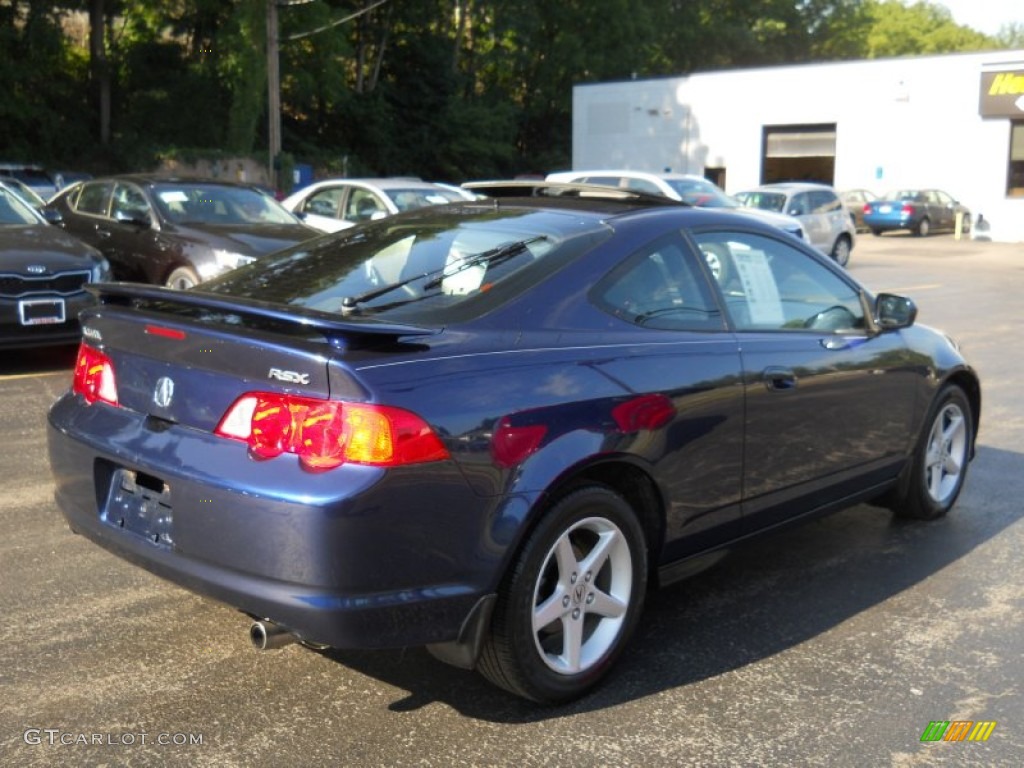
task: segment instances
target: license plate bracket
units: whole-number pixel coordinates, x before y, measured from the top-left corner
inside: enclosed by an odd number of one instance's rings
[[[61,324],[66,322],[66,306],[63,298],[47,298],[45,299],[26,299],[18,302],[19,321],[22,326]]]
[[[104,522],[147,540],[154,545],[169,548],[173,546],[173,519],[170,487],[165,481],[150,475],[125,468],[118,468],[112,474],[107,500],[101,515]]]

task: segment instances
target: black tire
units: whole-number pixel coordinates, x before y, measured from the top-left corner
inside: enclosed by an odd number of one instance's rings
[[[632,508],[621,496],[605,486],[592,485],[571,492],[548,510],[527,539],[503,582],[477,668],[491,682],[513,693],[540,703],[553,704],[578,698],[598,683],[609,671],[627,643],[641,613],[647,585],[647,547],[644,532]]]
[[[932,407],[912,457],[908,478],[888,503],[896,516],[909,519],[932,520],[943,517],[953,506],[963,486],[973,445],[974,428],[972,411],[963,390],[954,385],[948,385],[941,390]]]
[[[845,236],[840,236],[834,244],[831,252],[831,256],[838,265],[845,267],[849,263],[852,247],[850,239]]]
[[[913,233],[920,237],[925,237],[929,235],[931,230],[930,221],[928,217],[924,217],[919,223]]]
[[[882,231],[879,229],[872,228],[871,231],[872,235],[879,237],[882,235]]]
[[[195,286],[200,282],[196,272],[190,267],[182,266],[176,268],[169,274],[165,283],[166,287],[184,290]]]

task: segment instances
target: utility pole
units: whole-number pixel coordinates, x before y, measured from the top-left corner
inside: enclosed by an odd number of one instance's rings
[[[278,164],[281,151],[280,92],[278,17],[277,0],[267,0],[267,47],[268,103],[269,126],[268,130],[269,150],[268,173],[271,189],[278,190]]]

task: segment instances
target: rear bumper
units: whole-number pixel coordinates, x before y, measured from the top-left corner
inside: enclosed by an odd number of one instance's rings
[[[149,426],[138,414],[100,404],[84,408],[79,398],[67,394],[50,409],[48,438],[56,501],[72,529],[119,556],[192,591],[214,598],[253,616],[274,621],[307,640],[342,648],[385,648],[452,642],[479,599],[492,591],[505,550],[486,533],[494,502],[472,494],[458,469],[448,462],[392,470],[347,466],[316,475],[305,471],[287,455],[261,463],[249,459],[244,445],[176,425]],[[159,527],[143,529],[120,513],[111,490],[121,469],[142,473],[150,487],[163,485],[166,502]]]

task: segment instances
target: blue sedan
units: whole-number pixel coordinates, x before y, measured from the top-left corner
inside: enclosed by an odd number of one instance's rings
[[[364,224],[278,252],[185,292],[120,282],[97,287],[98,307],[82,315],[83,339],[71,387],[49,412],[49,453],[59,505],[71,528],[114,553],[182,586],[233,605],[251,617],[250,638],[261,649],[299,640],[312,647],[367,648],[425,646],[442,661],[477,670],[497,685],[536,702],[564,702],[587,692],[607,675],[639,622],[647,588],[683,578],[735,542],[790,522],[866,501],[884,505],[903,518],[936,519],[948,513],[959,495],[973,454],[982,401],[978,376],[946,335],[915,323],[916,307],[906,296],[869,293],[840,267],[805,244],[751,217],[621,190],[537,182],[494,190],[491,199],[427,208]]]
[[[927,236],[933,231],[955,231],[959,219],[961,231],[966,234],[970,231],[971,221],[970,211],[945,191],[934,189],[905,189],[886,194],[880,199],[865,203],[863,207],[863,223],[875,236],[887,231],[908,230],[918,236]]]

